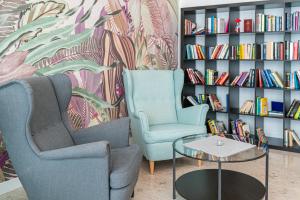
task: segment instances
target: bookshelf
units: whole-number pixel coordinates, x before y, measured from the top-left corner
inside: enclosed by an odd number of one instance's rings
[[[300,30],[271,31],[265,32],[260,32],[256,31],[255,19],[257,14],[275,15],[284,16],[286,12],[291,13],[296,11],[300,11],[300,1],[287,1],[283,2],[275,1],[266,2],[261,2],[241,3],[226,5],[184,8],[181,9],[181,36],[180,65],[183,70],[190,68],[196,69],[204,73],[207,69],[218,70],[220,75],[223,72],[228,72],[230,81],[236,76],[242,72],[252,69],[269,69],[278,71],[285,83],[285,73],[300,70],[300,60],[289,60],[247,59],[241,60],[227,59],[208,59],[208,55],[205,59],[186,59],[186,44],[199,44],[208,47],[215,46],[219,44],[229,44],[229,46],[233,46],[243,43],[252,43],[259,44],[272,41],[277,42],[292,41],[296,41],[300,40]],[[252,135],[258,127],[263,128],[268,138],[270,148],[280,150],[300,153],[300,147],[295,145],[294,147],[284,147],[283,134],[285,129],[294,129],[300,137],[300,120],[290,118],[285,115],[294,98],[295,99],[300,99],[300,89],[279,88],[241,87],[226,85],[195,85],[189,82],[186,74],[185,83],[183,90],[182,96],[213,93],[217,95],[224,106],[226,105],[226,95],[229,94],[229,102],[226,111],[209,111],[207,118],[224,121],[228,131],[231,132],[230,125],[230,120],[241,119],[250,124]],[[271,101],[278,101],[284,103],[284,116],[260,116],[253,114],[243,114],[239,113],[239,109],[245,100],[252,100],[255,102],[256,97],[267,97],[269,105]],[[229,19],[230,20],[228,33],[207,33],[199,35],[189,34],[185,35],[185,19],[188,19],[204,27],[206,23],[206,19],[213,16],[214,17]],[[235,25],[233,20],[237,18],[253,20],[253,32],[244,32],[242,27],[240,33],[234,32]],[[183,101],[184,107],[191,106],[185,101]]]

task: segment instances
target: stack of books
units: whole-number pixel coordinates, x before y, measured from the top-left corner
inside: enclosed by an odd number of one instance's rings
[[[215,83],[218,77],[218,71],[210,69],[207,69],[205,73],[205,81],[206,85],[215,85]]]
[[[283,16],[266,15],[260,13],[256,15],[256,31],[259,32],[277,31],[284,31],[284,23]]]
[[[184,34],[187,35],[202,35],[206,33],[206,29],[204,28],[197,28],[197,24],[192,21],[188,19],[185,19],[185,30]]]
[[[228,133],[225,125],[223,121],[219,121],[213,120],[208,119],[207,122],[208,127],[209,131],[212,135],[221,135],[221,136]]]
[[[215,82],[215,85],[217,85],[221,86],[226,85],[226,84],[229,79],[229,73],[227,72],[223,72]]]
[[[266,60],[284,60],[285,58],[285,51],[286,51],[284,42],[265,42],[267,43],[259,44],[257,46],[257,59]]]
[[[205,85],[205,81],[203,75],[200,71],[192,69],[193,68],[187,68],[186,71],[188,75],[189,79],[190,82],[196,85],[198,84],[203,85]]]
[[[205,59],[205,47],[201,45],[198,44],[194,45],[189,44],[187,45],[186,46],[186,58],[189,59],[198,59],[200,60]]]
[[[250,128],[249,124],[248,124],[240,119],[235,119],[237,120],[230,121],[231,128],[232,132],[232,134],[238,136],[235,138],[238,138],[243,141],[245,141],[245,139],[249,138],[250,134],[251,134],[250,129]]]
[[[291,13],[286,12],[285,15],[285,19],[286,31],[299,31],[300,29],[300,22],[299,24],[300,16],[300,12],[298,11]]]
[[[251,59],[255,59],[256,57],[256,44],[242,44],[235,46],[231,46],[231,59],[236,60]]]
[[[283,117],[284,115],[284,107],[283,102],[271,101],[271,111],[268,112],[268,116],[279,117]]]
[[[243,72],[239,75],[235,77],[233,81],[231,82],[231,86],[248,87],[254,87],[255,85],[255,70],[253,69],[251,69],[250,72]]]
[[[285,41],[285,59],[288,60],[299,60],[300,58],[299,54],[300,52],[299,45],[300,47],[300,40],[292,42],[290,41]]]
[[[257,83],[257,85],[256,86],[261,88],[265,87],[270,88],[284,88],[284,83],[281,77],[277,71],[272,72],[272,71],[268,69],[264,70],[260,69],[256,69]]]
[[[229,57],[229,45],[227,44],[221,44],[219,45],[218,45],[214,47],[209,47],[208,50],[208,55],[209,59],[228,59]]]
[[[300,89],[300,71],[295,71],[290,73],[288,73],[290,72],[286,73],[286,80],[285,84],[286,88],[291,89]]]
[[[287,115],[286,113],[286,117],[290,118],[299,119],[300,119],[300,101],[296,99],[294,99],[288,110]]]
[[[283,138],[284,142],[284,146],[288,147],[292,147],[296,145],[299,146],[300,144],[300,139],[296,132],[294,130],[286,129],[284,131],[284,136]]]
[[[245,101],[241,108],[240,107],[240,111],[238,111],[242,114],[254,114],[254,102],[252,100],[249,100]]]
[[[229,18],[227,21],[223,18],[217,18],[212,16],[212,17],[206,19],[206,25],[208,34],[221,33],[228,33],[229,31]]]
[[[216,95],[217,94],[199,94],[197,99],[199,104],[207,104],[209,105],[211,110],[214,111],[222,111],[222,112],[226,111],[222,104],[221,103]]]
[[[257,97],[256,100],[256,114],[260,116],[268,116],[268,99],[266,98],[261,97]]]

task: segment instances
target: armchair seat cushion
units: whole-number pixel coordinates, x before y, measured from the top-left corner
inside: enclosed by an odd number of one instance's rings
[[[153,143],[172,142],[176,139],[186,136],[196,134],[206,134],[207,132],[206,126],[193,125],[185,124],[162,124],[158,125],[152,125],[149,130],[145,135],[145,140],[147,144]]]
[[[112,168],[110,176],[110,187],[114,189],[119,189],[127,186],[131,184],[135,181],[136,181],[139,171],[140,165],[142,158],[142,153],[139,148],[138,145],[134,144],[133,145],[123,148],[119,148],[113,149],[111,150]]]

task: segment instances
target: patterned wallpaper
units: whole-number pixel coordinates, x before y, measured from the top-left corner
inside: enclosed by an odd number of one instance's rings
[[[123,68],[134,69],[168,69],[177,67],[177,46],[178,4],[177,0],[50,0],[46,1],[26,0],[0,0],[0,84],[13,79],[34,76],[52,75],[59,73],[66,73],[72,81],[73,95],[69,109],[69,114],[74,128],[82,128],[91,126],[127,115],[124,99],[124,90],[121,76]],[[5,165],[6,156],[1,156],[0,161],[0,168]],[[1,142],[0,154],[6,150]]]

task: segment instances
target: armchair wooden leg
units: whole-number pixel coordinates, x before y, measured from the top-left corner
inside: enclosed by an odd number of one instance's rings
[[[149,167],[151,176],[152,175],[154,175],[155,163],[154,161],[149,161]]]
[[[203,163],[202,164],[202,160],[198,160],[197,163],[198,161],[198,167],[202,167]]]
[[[134,189],[131,196],[131,198],[134,198]]]

